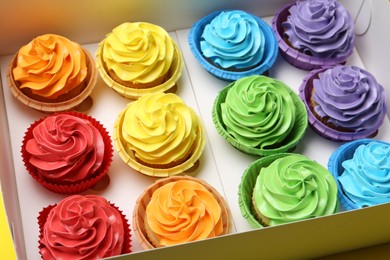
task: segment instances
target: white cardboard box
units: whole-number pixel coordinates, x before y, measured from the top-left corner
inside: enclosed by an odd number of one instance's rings
[[[275,227],[253,230],[241,215],[237,200],[238,187],[243,170],[258,157],[245,155],[232,147],[217,133],[211,118],[211,108],[217,93],[228,83],[213,77],[202,68],[190,52],[187,40],[188,31],[193,22],[215,10],[223,8],[239,8],[257,14],[269,22],[278,7],[289,1],[208,1],[170,0],[162,2],[150,0],[142,1],[78,1],[74,0],[59,2],[40,0],[35,1],[21,0],[17,2],[0,2],[0,66],[1,70],[0,107],[0,145],[3,149],[0,158],[0,177],[5,204],[19,259],[38,259],[38,228],[36,218],[43,207],[60,201],[65,196],[50,192],[37,184],[24,169],[20,154],[21,141],[28,126],[45,115],[28,108],[15,99],[10,92],[6,79],[6,70],[12,56],[24,44],[37,35],[45,33],[58,33],[83,44],[93,55],[103,36],[120,23],[128,21],[146,21],[155,23],[167,29],[178,43],[184,56],[185,64],[176,94],[182,97],[188,105],[194,108],[205,124],[207,143],[198,168],[191,175],[205,180],[215,187],[226,199],[231,209],[233,217],[232,235],[163,249],[143,251],[132,232],[132,250],[136,252],[122,258],[139,259],[146,257],[185,257],[190,260],[205,257],[251,258],[258,255],[267,258],[279,258],[316,257],[369,246],[390,242],[388,219],[389,204],[334,215]],[[390,38],[385,32],[390,22],[390,4],[387,0],[374,1],[341,1],[355,18],[357,37],[356,49],[347,63],[366,67],[390,93],[390,80],[387,76]],[[137,196],[156,179],[135,172],[124,163],[114,151],[114,160],[109,171],[111,183],[105,190],[99,191],[90,190],[82,194],[99,194],[118,205],[130,219]],[[116,94],[99,78],[92,95],[94,106],[86,112],[101,121],[112,136],[114,122],[118,114],[129,101]],[[330,155],[340,144],[320,137],[310,129],[294,151],[306,155],[325,166]],[[270,76],[282,80],[296,91],[307,73],[288,64],[279,56],[275,64],[270,71]],[[390,142],[390,122],[387,117],[376,138]]]

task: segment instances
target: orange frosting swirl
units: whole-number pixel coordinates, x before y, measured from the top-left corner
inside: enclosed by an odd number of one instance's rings
[[[203,186],[195,181],[185,180],[180,180],[166,184],[155,191],[146,209],[146,220],[151,230],[160,241],[161,246],[167,246],[185,242],[194,241],[212,237],[220,235],[223,231],[223,224],[221,214],[221,208],[213,195]]]
[[[29,43],[21,48],[18,53],[16,66],[13,70],[14,80],[20,83],[19,89],[30,89],[32,93],[49,99],[55,99],[61,95],[66,93],[80,85],[87,76],[87,67],[85,54],[80,45],[71,41],[64,37],[52,34],[47,34],[36,37]]]

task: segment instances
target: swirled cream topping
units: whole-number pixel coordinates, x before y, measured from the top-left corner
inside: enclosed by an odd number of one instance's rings
[[[64,199],[55,206],[49,213],[43,228],[43,236],[39,242],[44,246],[40,249],[43,259],[98,259],[121,254],[124,240],[124,225],[121,215],[117,209],[110,205],[106,199],[96,195],[88,195],[84,196],[78,195],[73,195]]]
[[[221,104],[222,116],[222,120],[226,127],[227,132],[237,140],[247,146],[257,148],[268,148],[276,144],[281,143],[290,132],[294,125],[296,116],[295,106],[291,94],[291,90],[283,83],[277,80],[264,76],[252,76],[239,79],[233,83],[226,96],[225,102]]]
[[[264,55],[265,41],[265,37],[263,32],[259,26],[256,20],[252,15],[240,10],[234,10],[230,11],[223,11],[218,15],[208,24],[205,27],[201,37],[200,44],[201,50],[204,56],[211,59],[216,64],[224,68],[228,68],[233,67],[239,69],[245,69],[259,64],[262,60]]]
[[[217,236],[221,234],[223,230],[223,226],[221,214],[221,209],[217,201],[214,197],[204,186],[197,182],[188,180],[180,180],[166,184],[155,191],[146,209],[146,220],[150,228],[159,240],[162,246],[167,246],[185,242],[194,241]]]
[[[390,145],[382,142],[373,141],[365,145],[361,145],[356,149],[352,159],[346,160],[342,164],[344,171],[338,178],[338,179],[345,194],[360,208],[390,202]]]
[[[376,80],[372,74],[356,66],[336,66],[318,74],[318,79],[313,80],[314,95],[312,97],[316,104],[314,108],[315,112],[321,117],[330,118],[327,120],[337,126],[356,131],[369,129],[379,121],[382,121],[386,113],[386,102],[383,88]]]
[[[262,215],[269,219],[270,225],[274,225],[321,216],[332,214],[338,210],[337,193],[337,186],[333,177],[324,167],[302,155],[289,155],[275,160],[267,167],[261,169],[256,181],[253,193],[254,206],[260,211]]]
[[[169,70],[175,58],[175,53],[176,45],[173,40],[163,28],[153,24],[141,22],[124,23],[113,29],[111,33],[109,33],[104,41],[103,52],[103,58],[108,70],[112,70],[121,80],[135,83],[149,83],[165,75]]]
[[[354,46],[354,24],[351,16],[345,8],[340,3],[335,0],[308,0],[306,1],[297,1],[289,10],[290,14],[287,19],[282,25],[285,30],[285,34],[293,47],[306,54],[322,58],[336,58],[351,53]]]
[[[72,115],[64,114],[52,115],[47,117],[32,130],[33,136],[26,144],[26,150],[31,156],[29,161],[36,169],[41,179],[55,183],[74,183],[91,177],[101,166],[104,156],[104,145],[103,138],[98,129],[87,120]]]
[[[87,66],[85,54],[80,45],[71,41],[64,37],[52,34],[47,34],[36,37],[28,44],[22,47],[19,51],[17,57],[17,62],[16,66],[13,70],[13,76],[15,80],[20,83],[19,89],[30,89],[32,93],[49,99],[55,99],[59,96],[68,92],[81,84],[87,76]]]
[[[128,151],[133,151],[136,157],[143,162],[157,166],[179,161],[186,158],[194,149],[194,144],[199,136],[200,121],[194,111],[184,103],[180,97],[171,93],[167,94],[163,93],[152,93],[144,96],[128,105],[124,113],[123,119],[121,123],[121,138],[125,141]]]

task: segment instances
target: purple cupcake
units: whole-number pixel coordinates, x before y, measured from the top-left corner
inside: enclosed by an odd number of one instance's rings
[[[324,68],[313,71],[306,76],[299,90],[301,98],[305,104],[308,112],[309,120],[309,125],[319,134],[331,140],[342,141],[349,141],[372,136],[376,134],[378,129],[382,125],[386,112],[386,101],[383,87],[378,83],[372,74],[365,70],[356,66],[344,66],[341,65],[330,68]]]
[[[353,51],[355,39],[354,32],[354,24],[351,16],[345,8],[340,3],[335,0],[308,0],[304,1],[298,1],[293,4],[289,4],[279,9],[272,22],[273,29],[277,37],[281,54],[287,61],[298,68],[308,70],[317,69],[323,66],[330,66],[344,63]]]

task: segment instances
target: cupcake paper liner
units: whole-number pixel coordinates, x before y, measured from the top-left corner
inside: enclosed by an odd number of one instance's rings
[[[103,141],[105,146],[104,157],[102,164],[98,170],[93,176],[88,179],[84,180],[71,184],[66,184],[52,183],[42,179],[39,176],[37,170],[29,161],[31,155],[27,152],[26,147],[27,141],[33,137],[32,131],[38,124],[42,122],[45,118],[41,118],[40,120],[36,121],[30,125],[26,132],[22,143],[21,152],[22,158],[26,169],[31,176],[40,184],[44,187],[51,191],[62,194],[73,194],[80,193],[91,188],[97,184],[107,173],[112,161],[113,149],[111,139],[107,131],[100,122],[93,118],[85,114],[77,112],[63,112],[59,113],[55,113],[54,115],[62,114],[66,114],[75,116],[89,121],[96,127],[103,137]]]
[[[212,118],[216,128],[219,134],[229,142],[232,146],[245,153],[251,155],[263,156],[290,151],[292,151],[303,137],[308,126],[307,113],[304,105],[296,93],[289,89],[288,90],[292,98],[294,103],[297,110],[295,124],[291,131],[280,146],[268,149],[255,148],[247,146],[241,143],[228,133],[224,124],[222,120],[222,116],[221,105],[225,100],[229,89],[233,86],[234,82],[224,88],[218,95],[214,103],[212,113]]]
[[[173,176],[171,177],[158,180],[148,187],[138,198],[135,206],[133,211],[133,215],[132,222],[133,230],[139,242],[144,249],[151,249],[155,248],[147,238],[145,227],[144,219],[146,211],[146,208],[150,201],[152,197],[154,191],[160,187],[168,183],[181,180],[188,180],[197,182],[203,185],[206,189],[212,193],[220,206],[222,211],[223,227],[223,233],[219,236],[229,234],[231,228],[232,222],[230,210],[224,198],[220,195],[216,189],[203,180],[188,176]]]
[[[346,160],[352,159],[356,149],[363,144],[367,144],[373,141],[378,142],[389,145],[388,143],[382,141],[365,138],[363,139],[352,141],[344,144],[338,147],[332,154],[329,159],[328,164],[328,169],[335,179],[338,187],[338,193],[339,199],[344,209],[348,210],[359,209],[359,208],[344,192],[339,181],[338,182],[338,177],[341,176],[345,169],[342,166],[342,162]]]
[[[122,210],[121,210],[114,204],[110,202],[108,203],[119,212],[122,218],[122,221],[124,225],[124,236],[123,247],[121,253],[122,254],[127,254],[132,252],[131,249],[131,231],[129,222]],[[57,204],[53,204],[55,205],[50,205],[42,209],[39,213],[37,220],[39,228],[39,243],[38,248],[41,253],[41,249],[45,246],[40,242],[43,237],[43,234],[44,226],[47,220],[47,218],[51,210],[57,206]]]
[[[137,161],[133,152],[127,152],[126,148],[127,144],[122,140],[121,135],[121,128],[120,126],[124,116],[126,109],[124,109],[119,115],[114,125],[114,131],[113,135],[114,141],[114,146],[122,160],[132,168],[137,171],[141,173],[149,176],[158,177],[166,177],[179,174],[184,172],[192,167],[200,158],[203,152],[206,142],[205,131],[201,121],[199,121],[199,126],[197,132],[198,137],[195,144],[195,148],[196,147],[190,157],[183,162],[177,165],[167,168],[154,168],[150,166],[142,164],[141,162]]]
[[[333,66],[339,64],[344,64],[349,56],[353,53],[353,48],[349,51],[343,55],[337,58],[321,58],[315,57],[302,53],[288,45],[283,38],[283,34],[284,30],[282,26],[282,23],[287,20],[289,13],[289,8],[295,3],[291,3],[281,7],[276,13],[272,20],[272,28],[276,36],[280,51],[281,56],[289,63],[294,66],[300,69],[307,70],[319,69],[324,66]]]
[[[253,15],[262,31],[264,32],[266,41],[265,49],[264,53],[265,57],[258,66],[252,68],[245,71],[230,71],[219,68],[208,62],[202,54],[200,47],[200,39],[206,25],[210,23],[212,19],[218,15],[223,11],[230,11],[228,10],[220,10],[212,13],[208,15],[201,19],[192,26],[189,33],[188,38],[188,42],[191,50],[193,54],[198,61],[204,68],[207,71],[214,76],[220,79],[227,81],[234,81],[240,78],[247,76],[254,75],[263,74],[271,68],[275,61],[277,57],[278,51],[278,46],[277,41],[271,27],[260,18]]]
[[[105,40],[102,40],[99,44],[96,54],[97,62],[96,66],[99,73],[101,77],[108,87],[112,88],[116,92],[120,95],[126,98],[131,99],[137,99],[143,95],[153,93],[166,91],[174,87],[176,83],[180,78],[182,74],[182,70],[184,65],[182,55],[175,42],[174,44],[175,48],[175,56],[177,57],[173,62],[168,72],[168,79],[164,80],[162,84],[152,87],[148,88],[133,88],[124,86],[113,80],[106,71],[102,57],[103,47]]]
[[[313,85],[313,79],[318,78],[318,74],[324,71],[330,67],[326,67],[312,71],[307,75],[306,75],[299,89],[299,95],[303,102],[306,108],[308,116],[309,125],[316,133],[325,138],[330,140],[337,141],[350,141],[374,136],[377,134],[379,127],[383,124],[384,117],[380,120],[376,121],[371,128],[362,131],[354,132],[346,132],[337,130],[330,127],[326,125],[314,115],[311,109],[311,103],[310,101],[312,93]]]
[[[74,109],[90,96],[92,91],[95,86],[97,79],[97,74],[94,61],[89,52],[85,49],[83,49],[86,57],[87,67],[88,69],[86,81],[86,87],[76,96],[68,100],[59,102],[44,102],[36,100],[27,96],[19,89],[18,84],[14,79],[13,74],[13,69],[16,65],[17,59],[17,53],[13,58],[8,68],[7,75],[8,83],[12,94],[16,98],[21,102],[26,105],[36,110],[49,113],[66,111]]]

